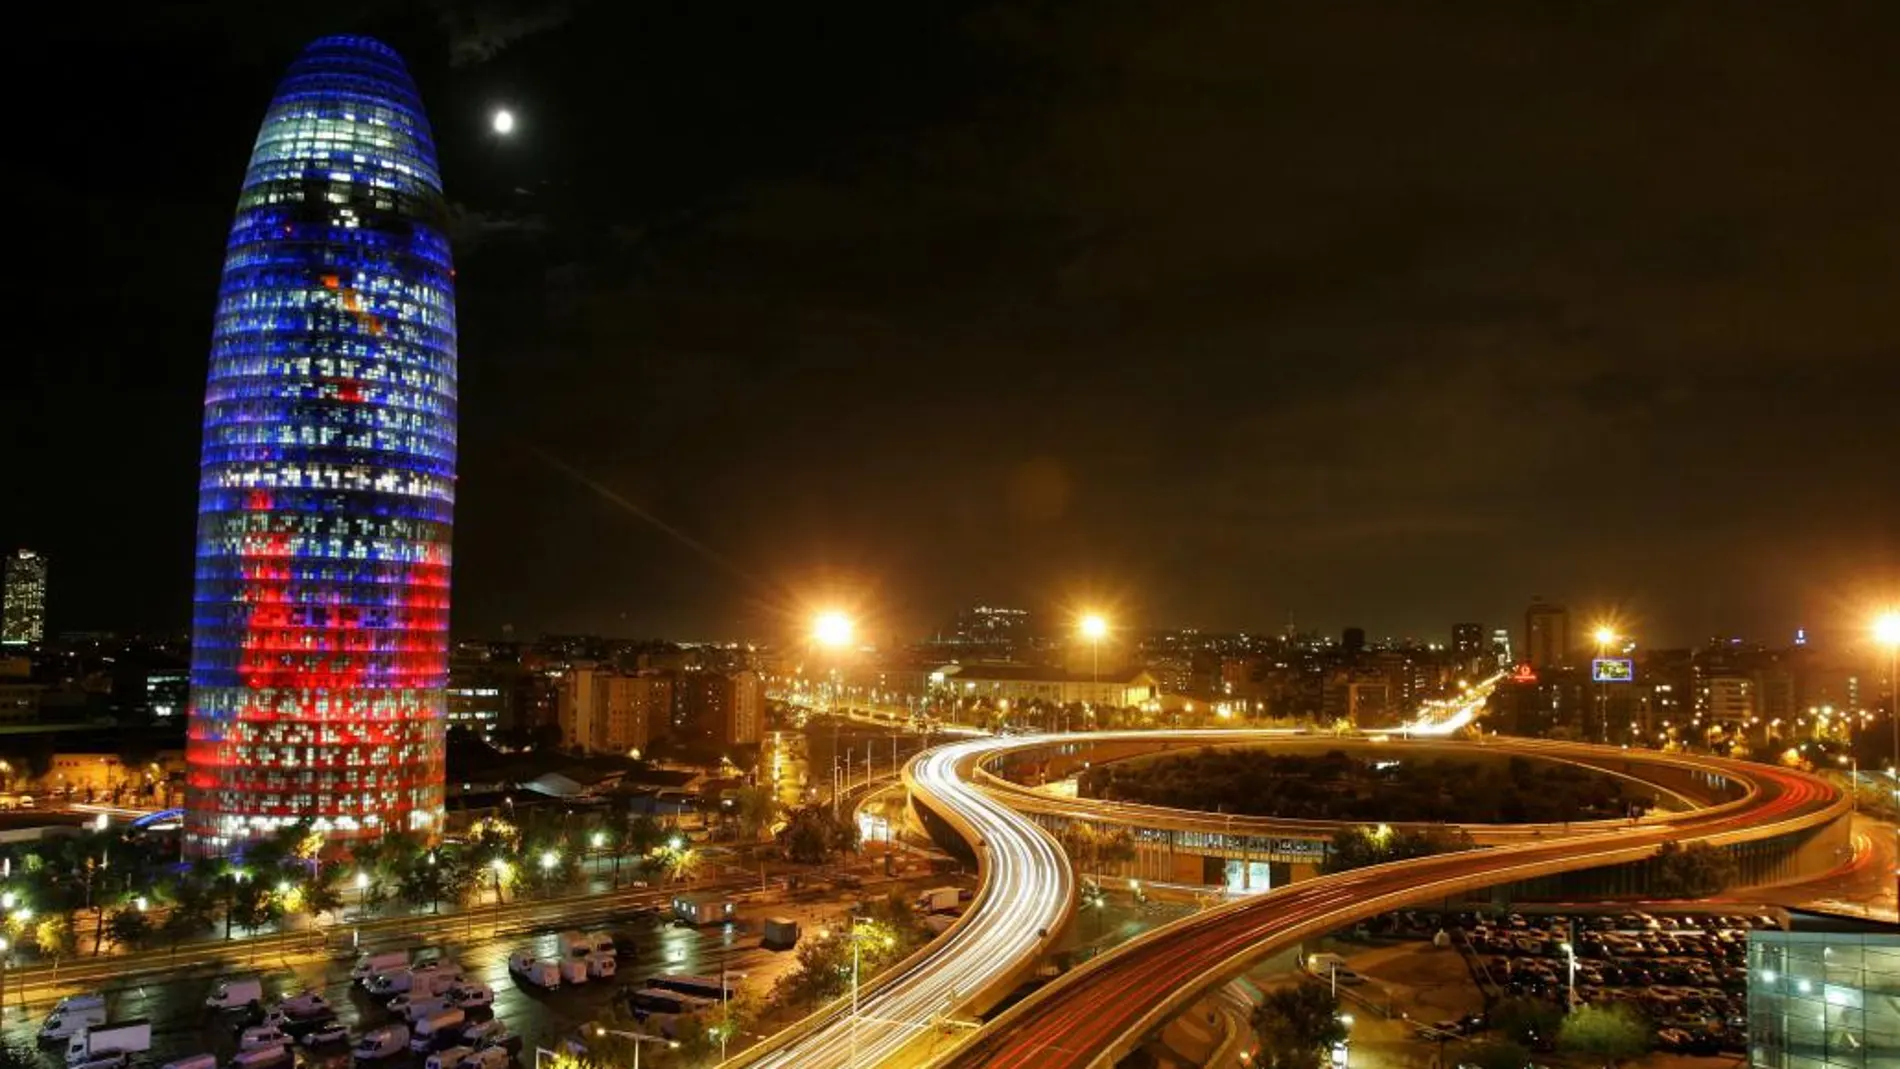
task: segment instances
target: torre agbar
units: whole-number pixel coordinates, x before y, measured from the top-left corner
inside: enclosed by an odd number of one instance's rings
[[[454,490],[456,366],[452,268],[434,145],[418,93],[397,53],[363,36],[315,40],[292,64],[265,116],[253,149],[228,241],[212,341],[202,444],[189,721],[186,845],[194,854],[220,854],[283,823],[307,819],[334,840],[370,839],[395,830],[433,837],[442,821],[451,528]]]

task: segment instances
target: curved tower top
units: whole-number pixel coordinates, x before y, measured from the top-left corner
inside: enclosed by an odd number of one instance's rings
[[[202,446],[189,728],[186,838],[197,853],[219,853],[284,823],[308,819],[327,834],[347,840],[397,831],[434,835],[442,817],[444,722],[455,443],[456,364],[452,271],[434,143],[415,87],[396,52],[370,37],[339,36],[317,39],[291,65],[259,129],[230,232],[213,333]]]

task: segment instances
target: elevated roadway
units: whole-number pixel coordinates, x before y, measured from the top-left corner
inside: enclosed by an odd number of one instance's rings
[[[926,752],[906,766],[903,777],[915,800],[974,849],[980,873],[979,891],[966,913],[943,935],[860,990],[856,1012],[848,999],[839,1000],[762,1044],[723,1064],[771,1069],[849,1069],[880,1064],[925,1033],[941,1018],[986,1007],[1014,988],[1038,960],[1047,940],[1072,915],[1075,890],[1073,871],[1058,845],[1030,820],[990,797],[971,782],[973,764],[992,751],[1020,742],[1005,738],[955,743]]]
[[[931,1065],[948,1069],[1101,1069],[1112,1065],[1185,1006],[1248,965],[1324,933],[1397,907],[1434,901],[1484,887],[1600,867],[1644,862],[1665,842],[1702,842],[1729,847],[1807,839],[1845,815],[1850,803],[1838,789],[1814,776],[1733,761],[1642,753],[1639,758],[1730,780],[1742,786],[1740,799],[1679,815],[1663,823],[1599,830],[1557,839],[1511,844],[1372,867],[1315,879],[1211,909],[1154,931],[1063,976],[1008,1011]],[[1558,759],[1636,759],[1639,755],[1599,747],[1517,740],[1495,744]]]

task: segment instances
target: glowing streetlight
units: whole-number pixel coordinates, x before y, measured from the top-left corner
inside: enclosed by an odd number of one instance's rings
[[[1892,772],[1896,779],[1900,779],[1900,611],[1887,611],[1878,616],[1874,623],[1873,634],[1876,641],[1888,649],[1888,671],[1889,715],[1893,723],[1894,747],[1894,763]]]
[[[539,860],[540,866],[543,871],[550,871],[558,865],[559,861],[559,856],[557,852],[553,850],[546,850],[541,855]]]
[[[1615,631],[1607,626],[1599,626],[1595,631],[1593,636],[1599,649],[1606,649],[1618,639]]]
[[[496,110],[491,117],[491,128],[495,134],[503,136],[509,135],[514,131],[516,124],[515,115],[508,109],[502,108]]]
[[[1099,649],[1101,640],[1107,636],[1109,629],[1108,621],[1101,615],[1094,613],[1086,613],[1078,620],[1078,632],[1089,641],[1091,648],[1091,703],[1100,699],[1096,692],[1099,687]]]
[[[819,644],[834,648],[843,648],[851,642],[854,630],[853,621],[843,613],[836,611],[828,611],[819,614],[814,618],[812,636]]]

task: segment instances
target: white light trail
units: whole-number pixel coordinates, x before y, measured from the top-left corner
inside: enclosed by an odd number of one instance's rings
[[[960,1004],[1016,970],[1040,952],[1045,936],[1064,920],[1073,896],[1074,874],[1063,851],[1035,825],[958,776],[957,765],[971,756],[1002,747],[1018,747],[1033,738],[981,739],[942,747],[923,756],[914,776],[931,794],[931,804],[952,811],[976,830],[989,866],[988,890],[972,905],[965,922],[900,976],[862,1000],[854,1031],[849,1011],[842,1008],[810,1035],[746,1064],[771,1069],[850,1069],[854,1065],[871,1067],[896,1054],[941,1015],[955,1012]]]

